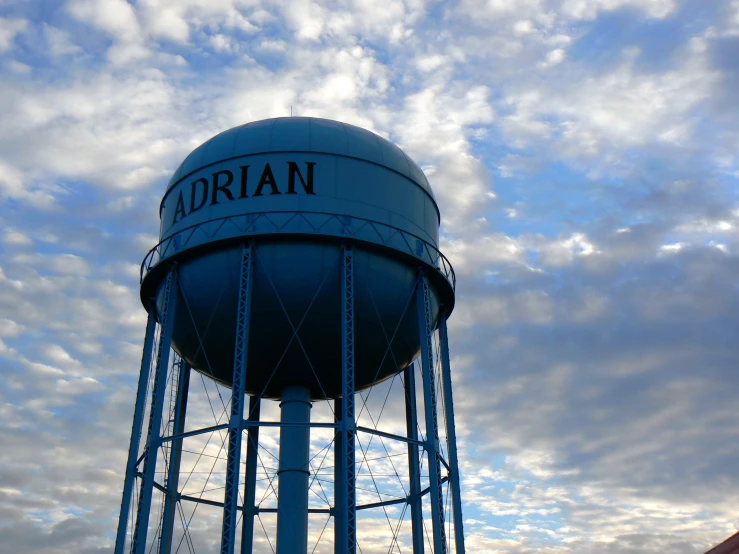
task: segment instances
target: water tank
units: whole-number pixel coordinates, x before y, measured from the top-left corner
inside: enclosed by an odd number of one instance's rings
[[[173,335],[173,349],[197,370],[230,387],[232,380],[241,249],[244,242],[253,242],[255,258],[247,368],[246,392],[276,399],[287,386],[306,386],[314,399],[335,398],[341,391],[341,277],[340,254],[343,243],[353,245],[354,259],[356,390],[361,390],[404,369],[418,353],[420,347],[414,290],[420,268],[430,277],[433,320],[437,320],[441,304],[451,311],[454,301],[454,273],[438,248],[439,211],[431,187],[421,169],[399,148],[378,135],[352,125],[324,119],[290,117],[258,121],[227,130],[196,148],[173,174],[160,205],[160,242],[147,256],[142,267],[141,298],[145,305],[154,304],[161,313],[165,270],[176,262],[180,293]]]

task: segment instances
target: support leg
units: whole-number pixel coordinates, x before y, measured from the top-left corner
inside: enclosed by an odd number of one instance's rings
[[[450,361],[446,320],[448,315],[444,312],[440,316],[439,330],[441,347],[442,376],[446,415],[450,475],[449,476],[452,500],[456,554],[465,554],[465,550],[461,501],[461,493],[459,469],[456,441],[456,433],[454,421],[454,415],[450,366]]]
[[[177,439],[172,441],[167,484],[167,492],[165,500],[162,522],[162,531],[159,552],[163,554],[170,554],[173,534],[177,503],[179,499],[178,493],[180,466],[182,451],[183,439]],[[177,397],[175,407],[175,416],[172,428],[172,434],[177,435],[184,432],[190,379],[190,365],[180,358],[177,369],[179,373],[177,384]]]
[[[160,336],[152,395],[152,399],[143,469],[137,514],[134,531],[133,544],[133,554],[143,554],[147,552],[146,545],[158,451],[160,444],[160,430],[166,386],[178,286],[176,273],[176,269],[170,269],[166,277],[164,295]]]
[[[422,517],[422,500],[421,493],[419,450],[417,444],[408,443],[408,458],[410,483],[408,503],[410,504],[411,513],[413,554],[424,554],[424,533]],[[415,372],[413,365],[409,365],[404,371],[406,418],[408,439],[418,440],[418,429]]]
[[[336,407],[340,407],[339,415],[340,423],[337,433],[336,456],[335,506],[337,535],[335,541],[335,554],[356,554],[356,490],[355,441],[356,428],[355,415],[354,301],[353,272],[353,248],[346,244],[342,248],[342,396]]]
[[[334,408],[335,420],[337,427],[335,435],[334,454],[334,554],[346,554],[346,505],[344,493],[341,491],[346,491],[346,470],[344,458],[346,449],[345,442],[346,434],[342,426],[342,398],[334,400]]]
[[[242,257],[237,318],[237,327],[234,358],[234,368],[232,388],[231,413],[229,428],[226,481],[221,542],[221,554],[234,554],[236,519],[238,510],[241,446],[243,430],[243,417],[247,364],[252,278],[252,268],[253,246],[245,245],[242,249]]]
[[[142,358],[137,391],[128,457],[125,474],[123,492],[116,539],[114,554],[123,554],[128,521],[128,513],[130,508],[133,491],[135,485],[136,465],[142,430],[146,399],[146,389],[148,384],[156,325],[156,318],[153,312],[154,308],[151,308],[148,317]]]
[[[427,448],[429,475],[429,483],[434,542],[434,554],[447,554],[447,544],[444,523],[444,501],[442,493],[441,466],[439,454],[439,441],[437,411],[436,389],[434,369],[431,310],[429,285],[427,277],[421,271],[417,286],[417,304],[420,340],[421,344],[421,358],[424,394],[424,402],[427,438]]]
[[[308,504],[309,482],[310,413],[311,407],[310,392],[306,387],[290,386],[283,391],[281,398],[281,422],[289,424],[281,427],[280,432],[277,533],[277,554],[306,554],[308,541]]]
[[[244,504],[242,524],[242,531],[241,554],[252,554],[253,549],[254,523],[256,512],[255,502],[259,436],[259,426],[248,427],[247,434],[247,440],[246,465],[244,491]],[[260,416],[261,400],[256,396],[250,396],[248,421],[259,422]]]

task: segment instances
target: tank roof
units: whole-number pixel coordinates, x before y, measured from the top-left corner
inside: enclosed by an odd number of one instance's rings
[[[387,167],[409,178],[421,187],[435,200],[430,184],[419,166],[399,148],[389,141],[371,132],[353,125],[327,119],[307,117],[284,117],[256,121],[232,128],[215,136],[191,152],[174,173],[167,186],[167,190],[187,175],[203,167],[228,159],[248,155],[275,152],[312,152],[345,156],[364,160]]]

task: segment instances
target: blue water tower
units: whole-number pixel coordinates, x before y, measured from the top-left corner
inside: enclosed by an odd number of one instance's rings
[[[115,552],[171,552],[176,505],[184,499],[177,489],[182,442],[199,431],[183,432],[190,370],[231,388],[230,421],[218,427],[229,432],[220,552],[233,554],[238,520],[242,520],[240,552],[252,553],[255,514],[256,453],[260,426],[280,426],[276,550],[278,554],[304,554],[308,549],[310,428],[329,425],[335,432],[334,504],[328,512],[334,519],[335,553],[356,553],[358,510],[372,507],[356,504],[356,433],[373,433],[408,444],[409,495],[403,500],[411,510],[413,552],[424,552],[423,500],[429,501],[433,532],[433,553],[464,552],[464,543],[446,323],[455,303],[454,270],[439,249],[440,212],[430,186],[421,169],[396,145],[362,128],[326,119],[290,117],[258,121],[225,131],[199,146],[183,161],[170,180],[160,206],[160,243],[146,255],[141,271],[141,300],[149,315]],[[356,426],[355,394],[401,372],[404,376],[408,434],[401,436]],[[168,376],[178,383],[173,431],[164,437],[161,431]],[[426,440],[418,438],[414,359],[422,375]],[[310,422],[313,402],[333,401],[335,420],[332,424]],[[280,402],[280,422],[259,421],[262,400]],[[157,482],[157,452],[164,443],[169,447],[165,482]],[[455,539],[445,536],[446,500],[443,486],[448,480]],[[164,496],[160,522],[151,526],[151,503],[156,490]],[[248,436],[243,504],[239,505],[243,432]],[[140,445],[147,403],[147,383],[153,377],[146,444]],[[443,403],[448,452],[442,456],[438,422]],[[421,489],[421,449],[427,457],[428,487]],[[438,333],[440,372],[435,371],[434,333]],[[129,518],[135,491],[139,491],[135,517]],[[170,365],[170,349],[174,350],[176,363]]]

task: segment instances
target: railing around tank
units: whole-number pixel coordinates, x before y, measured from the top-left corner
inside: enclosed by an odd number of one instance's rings
[[[184,250],[211,242],[246,236],[277,234],[298,234],[346,237],[386,246],[417,258],[438,271],[450,284],[454,291],[456,283],[455,274],[450,262],[436,247],[418,236],[389,225],[356,217],[308,212],[268,212],[252,214],[243,214],[211,220],[181,230],[163,240],[148,252],[141,266],[140,277],[141,283],[146,276],[159,262]]]

